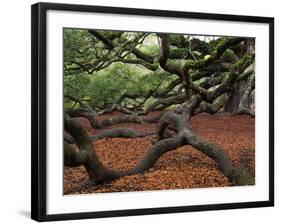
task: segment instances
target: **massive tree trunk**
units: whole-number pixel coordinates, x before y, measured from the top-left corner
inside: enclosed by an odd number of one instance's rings
[[[253,118],[255,115],[255,103],[254,90],[255,80],[253,75],[246,81],[241,81],[234,84],[231,93],[228,95],[230,95],[229,99],[225,105],[224,111],[227,112],[242,114],[248,114],[252,116]]]
[[[238,106],[237,113],[243,113],[251,115],[253,118],[255,115],[255,100],[254,96],[255,96],[254,92],[255,82],[255,76],[253,75],[251,75],[248,80],[247,82],[247,86],[242,96]]]

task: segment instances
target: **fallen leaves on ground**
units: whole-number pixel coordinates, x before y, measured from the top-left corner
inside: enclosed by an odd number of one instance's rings
[[[124,192],[133,191],[156,190],[175,189],[198,188],[221,187],[231,186],[230,181],[222,173],[218,168],[215,162],[202,153],[189,146],[185,146],[173,151],[168,152],[161,157],[152,168],[142,174],[127,176],[111,182],[99,185],[96,185],[89,181],[87,173],[83,166],[73,168],[65,167],[64,172],[64,194],[70,194],[90,193],[99,192]],[[255,120],[247,115],[232,115],[228,113],[218,113],[214,115],[200,114],[192,117],[191,124],[193,131],[212,143],[219,145],[228,155],[235,166],[243,166],[249,169],[253,176],[255,169]],[[95,143],[97,154],[106,167],[114,169],[123,170],[133,167],[151,147],[155,136],[148,136],[144,138],[110,138],[97,141]],[[150,131],[155,129],[156,124],[120,124],[106,128],[126,127],[133,128],[140,131]],[[101,130],[93,130],[88,121],[84,118],[76,118],[86,129],[89,134],[95,134]],[[103,115],[102,118],[118,116],[118,112],[108,115]]]

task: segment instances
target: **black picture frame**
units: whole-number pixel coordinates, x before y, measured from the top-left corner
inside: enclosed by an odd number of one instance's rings
[[[31,19],[32,31],[32,47],[31,51],[32,65],[32,106],[31,110],[32,132],[32,154],[31,158],[32,162],[31,171],[32,175],[31,190],[32,194],[31,207],[31,218],[38,221],[48,221],[107,217],[141,215],[167,213],[188,212],[197,211],[248,208],[274,206],[274,18],[266,17],[261,17],[219,14],[201,13],[177,11],[169,11],[145,9],[127,8],[80,5],[66,4],[44,3],[32,4],[32,15]],[[94,13],[104,13],[145,16],[186,18],[225,21],[244,22],[263,23],[269,25],[269,122],[269,200],[263,201],[236,203],[199,205],[193,206],[163,207],[157,208],[105,211],[78,213],[58,214],[50,215],[46,214],[46,143],[46,133],[47,123],[46,118],[47,114],[46,95],[46,20],[46,14],[48,10],[57,10]]]

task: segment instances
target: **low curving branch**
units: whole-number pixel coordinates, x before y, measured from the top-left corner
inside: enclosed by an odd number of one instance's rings
[[[66,129],[76,140],[78,148],[84,152],[75,151],[66,144],[64,149],[65,157],[65,165],[75,166],[76,165],[84,165],[88,173],[90,179],[97,183],[114,180],[124,176],[142,173],[150,169],[161,156],[166,153],[188,144],[205,154],[217,162],[218,166],[224,174],[227,177],[237,184],[253,184],[253,179],[249,178],[249,173],[244,170],[242,172],[234,167],[233,166],[231,161],[221,148],[213,144],[209,143],[193,133],[185,116],[171,111],[164,113],[156,130],[158,140],[137,164],[136,166],[130,169],[121,171],[106,169],[97,157],[94,146],[84,130],[79,124],[74,121],[67,115],[65,115],[65,123]],[[165,134],[170,128],[176,130],[176,136],[166,138]],[[71,159],[73,155],[75,159]]]
[[[129,138],[144,137],[155,134],[154,133],[154,131],[152,132],[140,132],[136,130],[129,128],[112,128],[114,129],[110,129],[104,130],[93,136],[89,137],[91,141],[95,141],[100,140],[106,138]]]

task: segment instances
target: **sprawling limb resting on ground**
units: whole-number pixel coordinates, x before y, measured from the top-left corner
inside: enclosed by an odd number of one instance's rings
[[[65,165],[73,166],[84,165],[89,175],[89,178],[98,183],[106,181],[110,181],[125,176],[144,172],[153,166],[158,159],[165,153],[185,145],[190,145],[202,152],[217,162],[218,166],[226,176],[238,184],[243,184],[239,181],[246,179],[241,176],[242,174],[234,168],[230,160],[224,152],[224,151],[215,145],[209,143],[193,133],[185,116],[170,111],[163,114],[159,123],[159,125],[156,131],[159,139],[137,164],[136,166],[128,170],[122,171],[110,170],[103,166],[103,165],[96,155],[95,149],[90,139],[82,127],[67,115],[65,115],[65,125],[66,129],[76,140],[77,145],[80,150],[76,151],[70,147],[68,143],[65,143]],[[163,137],[170,126],[178,132],[175,136],[167,138]]]
[[[67,110],[64,112],[69,115],[71,117],[84,117],[88,119],[91,125],[94,129],[99,129],[118,124],[125,123],[135,123],[139,124],[146,123],[153,123],[158,122],[160,117],[159,115],[148,117],[141,117],[136,115],[138,114],[133,114],[121,115],[110,118],[107,118],[99,120],[97,118],[97,113],[82,108],[83,109],[79,109]]]
[[[140,132],[130,128],[112,128],[114,129],[110,129],[104,130],[95,135],[90,137],[91,142],[92,141],[95,141],[100,140],[106,138],[127,138],[144,137],[155,134],[153,133],[155,132]]]

